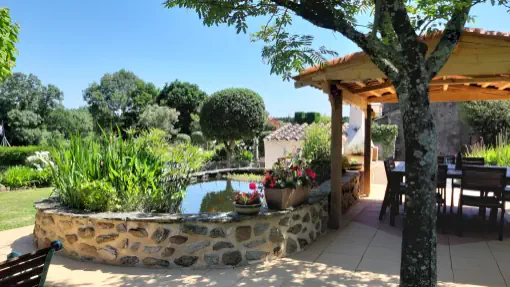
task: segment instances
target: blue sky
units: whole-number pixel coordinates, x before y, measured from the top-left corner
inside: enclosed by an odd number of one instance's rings
[[[54,84],[64,91],[64,106],[72,108],[83,106],[82,91],[91,83],[99,80],[104,73],[111,73],[123,68],[132,71],[143,79],[154,83],[159,87],[175,79],[196,83],[209,94],[222,89],[232,87],[243,87],[253,89],[263,97],[268,111],[275,116],[291,115],[296,111],[316,111],[330,115],[330,106],[326,96],[320,91],[310,88],[295,89],[292,82],[284,82],[279,75],[269,75],[270,67],[261,60],[261,43],[250,43],[249,35],[235,34],[235,28],[224,26],[208,28],[203,26],[195,12],[182,9],[163,9],[162,0],[108,0],[69,1],[63,0],[37,1],[21,0],[3,0],[0,5],[10,7],[12,19],[21,25],[20,41],[18,45],[19,54],[15,71],[35,74],[46,84]],[[314,26],[297,18],[292,28],[293,32],[315,35],[317,45],[325,45],[342,55],[359,50],[354,44],[342,36]],[[510,16],[504,9],[487,5],[475,7],[471,14],[478,16],[476,22],[468,26],[501,31],[510,31]],[[255,19],[249,22],[250,30],[254,31],[264,23],[263,19]]]

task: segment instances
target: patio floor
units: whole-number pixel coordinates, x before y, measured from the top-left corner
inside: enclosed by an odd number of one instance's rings
[[[401,216],[397,217],[397,227],[390,227],[388,217],[380,223],[378,216],[385,185],[372,185],[372,195],[353,207],[342,220],[343,227],[322,237],[305,251],[290,258],[246,267],[220,270],[180,270],[135,268],[111,266],[82,262],[59,256],[54,257],[48,276],[47,286],[238,286],[397,286],[399,277],[401,233]],[[444,234],[438,232],[438,278],[440,286],[510,286],[510,224],[507,224],[504,242],[498,241],[495,231],[466,230],[464,237],[459,237],[452,232]],[[0,232],[0,258],[3,258],[14,249],[23,253],[33,250],[31,233],[34,226],[20,228]]]

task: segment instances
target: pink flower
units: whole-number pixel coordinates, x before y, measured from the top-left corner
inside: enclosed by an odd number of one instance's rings
[[[302,176],[302,171],[297,171],[297,175],[300,176]]]
[[[270,188],[274,188],[275,187],[275,183],[274,182],[269,185]]]
[[[255,183],[253,182],[252,181],[249,185],[249,187],[251,190],[255,190],[257,187]]]

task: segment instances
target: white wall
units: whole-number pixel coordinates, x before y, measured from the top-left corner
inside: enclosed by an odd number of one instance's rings
[[[303,142],[294,140],[290,141],[278,141],[274,140],[272,141],[268,141],[264,140],[265,166],[266,169],[270,169],[277,160],[285,155],[293,152],[297,149],[303,147]]]

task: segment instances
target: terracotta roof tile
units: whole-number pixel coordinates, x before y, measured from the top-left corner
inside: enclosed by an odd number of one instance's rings
[[[287,124],[279,128],[269,135],[264,138],[267,141],[288,141],[293,140],[298,141],[303,139],[306,129],[310,126],[306,124]],[[348,123],[342,125],[344,134],[348,128]],[[328,127],[331,124],[327,124]]]

